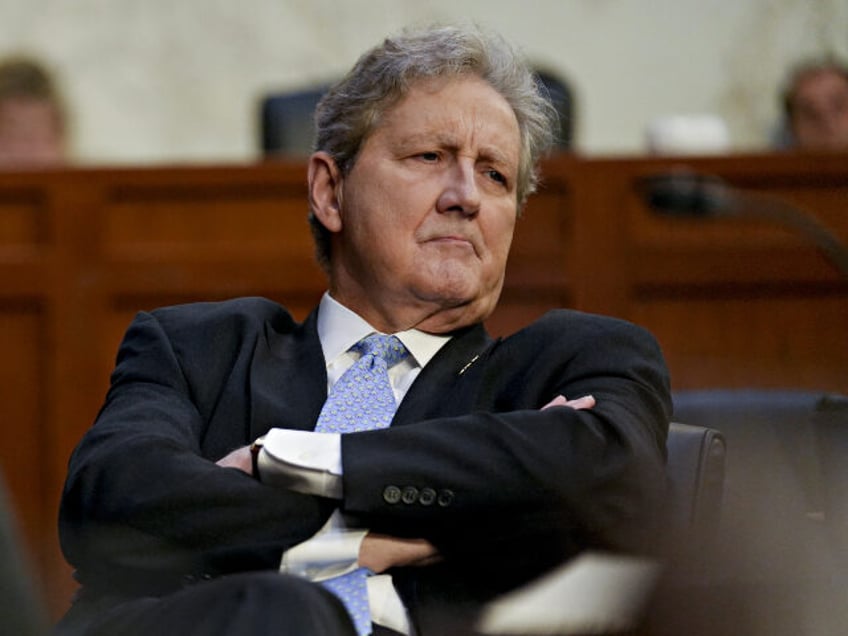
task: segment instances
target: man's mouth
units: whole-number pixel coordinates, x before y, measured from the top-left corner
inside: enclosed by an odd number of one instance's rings
[[[467,238],[460,236],[449,235],[447,236],[439,236],[429,240],[438,243],[450,244],[463,245],[473,247],[472,242]]]

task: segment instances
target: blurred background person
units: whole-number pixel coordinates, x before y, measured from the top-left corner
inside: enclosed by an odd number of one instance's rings
[[[0,168],[15,167],[49,166],[63,163],[67,160],[66,118],[65,107],[54,80],[49,71],[38,61],[24,56],[13,56],[0,61]]]
[[[783,94],[783,102],[789,136],[788,145],[800,149],[823,150],[848,150],[848,66],[833,59],[826,59],[802,64],[792,71]]]

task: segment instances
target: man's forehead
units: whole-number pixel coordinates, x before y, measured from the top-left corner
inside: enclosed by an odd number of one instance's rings
[[[398,145],[413,147],[421,145],[434,145],[440,148],[455,150],[461,150],[466,147],[469,142],[469,137],[473,137],[474,146],[478,154],[490,156],[495,159],[506,161],[517,158],[517,146],[511,153],[509,146],[515,144],[504,144],[490,143],[484,138],[471,135],[468,131],[453,127],[441,127],[435,126],[431,128],[419,129],[410,126],[408,129],[399,131],[398,140]],[[501,137],[506,141],[510,139],[510,135],[505,134],[496,136],[492,141],[498,141]]]
[[[813,92],[817,90],[822,90],[829,91],[835,88],[838,90],[848,88],[848,78],[833,69],[817,69],[801,76],[796,82],[796,91],[800,93]]]
[[[405,146],[413,146],[421,144],[436,144],[442,148],[461,149],[471,142],[480,153],[502,161],[517,162],[520,142],[520,133],[515,113],[503,97],[485,81],[474,76],[467,78],[461,76],[453,79],[455,83],[475,84],[480,88],[491,90],[491,97],[484,100],[468,100],[451,102],[440,98],[439,92],[452,90],[449,81],[432,82],[424,80],[412,86],[407,94],[384,113],[383,121],[396,143]]]

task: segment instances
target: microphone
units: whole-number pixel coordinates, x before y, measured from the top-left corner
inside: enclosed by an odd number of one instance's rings
[[[709,217],[729,214],[738,207],[738,203],[732,191],[725,182],[716,177],[688,172],[678,171],[649,177],[644,180],[644,192],[647,203],[658,213],[669,216],[692,217]]]
[[[785,226],[806,236],[844,276],[848,279],[848,248],[833,232],[814,217],[797,206],[778,197],[735,189],[718,176],[699,174],[691,171],[679,170],[642,178],[640,185],[644,200],[656,213],[669,217],[698,218],[730,217],[768,220]]]

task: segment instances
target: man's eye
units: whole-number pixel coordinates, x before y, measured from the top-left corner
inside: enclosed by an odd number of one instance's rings
[[[489,177],[494,181],[503,185],[506,185],[507,181],[506,177],[501,173],[495,170],[488,170],[487,173]]]
[[[434,152],[424,152],[417,155],[422,159],[426,161],[435,161],[439,159],[438,153]]]

